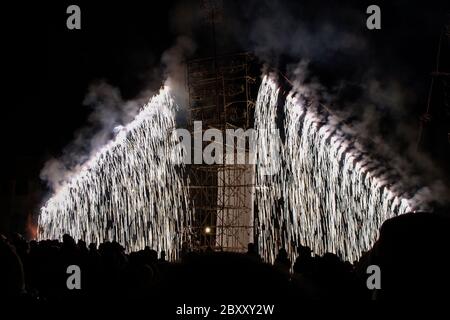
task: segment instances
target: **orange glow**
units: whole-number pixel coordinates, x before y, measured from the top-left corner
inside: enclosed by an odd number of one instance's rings
[[[27,235],[29,239],[37,240],[38,225],[34,223],[32,218],[32,214],[28,214],[27,218],[26,229]]]

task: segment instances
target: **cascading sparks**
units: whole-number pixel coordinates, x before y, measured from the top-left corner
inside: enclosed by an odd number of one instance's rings
[[[277,247],[281,240],[277,224],[279,220],[278,214],[277,201],[282,198],[281,165],[280,159],[282,154],[281,149],[282,144],[279,132],[276,126],[277,103],[279,91],[274,82],[270,79],[265,77],[261,85],[259,91],[254,115],[255,121],[254,127],[256,135],[256,172],[255,176],[256,194],[256,203],[258,212],[256,230],[259,235],[259,252],[268,261],[273,262],[275,258]]]
[[[268,77],[264,77],[258,95],[255,112],[256,153],[255,198],[258,218],[255,225],[260,253],[266,261],[273,263],[279,247],[286,248],[291,258],[295,257],[299,245],[308,245],[317,254],[333,252],[350,261],[355,260],[371,246],[383,221],[391,217],[411,210],[413,201],[408,197],[394,172],[369,155],[361,144],[340,127],[338,119],[314,106],[307,106],[298,92],[290,93],[284,105],[284,144],[277,123],[277,115],[279,90],[275,82]],[[82,169],[57,191],[41,210],[38,222],[38,239],[60,239],[65,232],[78,239],[96,243],[114,240],[124,245],[127,251],[138,250],[148,246],[159,251],[165,250],[171,260],[177,259],[182,242],[188,241],[193,214],[189,207],[181,145],[175,132],[175,106],[166,87],[146,105],[131,123],[120,129],[115,139],[105,146],[83,165]]]
[[[256,154],[271,157],[273,166],[279,169],[271,172],[261,170],[267,166],[258,163],[256,173],[256,199],[259,212],[258,228],[260,252],[266,261],[273,262],[279,247],[285,247],[292,258],[296,257],[298,245],[308,245],[317,254],[328,252],[336,253],[346,260],[354,261],[372,245],[383,221],[396,215],[411,211],[409,200],[393,172],[371,157],[357,141],[339,128],[337,119],[313,106],[306,106],[299,93],[292,93],[287,97],[284,107],[285,118],[283,123],[285,140],[280,153],[268,151],[275,135],[274,130],[266,130],[262,128],[275,128],[278,89],[274,81],[266,76],[260,88],[255,113],[255,126],[258,136]],[[282,162],[282,166],[275,165]]]
[[[60,239],[65,232],[78,239],[96,243],[114,240],[125,246],[126,251],[140,250],[147,246],[159,251],[165,250],[170,259],[176,259],[182,243],[189,233],[188,229],[191,223],[191,213],[188,206],[188,199],[183,179],[182,150],[173,129],[175,128],[175,106],[168,89],[164,88],[145,105],[133,121],[126,126],[121,128],[114,140],[107,144],[89,160],[77,174],[57,191],[41,210],[38,222],[39,228],[38,239]]]

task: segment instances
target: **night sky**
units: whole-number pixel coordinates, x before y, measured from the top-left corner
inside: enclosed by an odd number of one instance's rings
[[[117,89],[124,101],[135,99],[144,91],[154,91],[163,83],[165,70],[160,57],[182,36],[190,39],[197,49],[185,59],[212,55],[211,31],[202,15],[201,1],[70,1],[56,1],[52,3],[42,2],[16,2],[2,6],[2,25],[3,77],[6,87],[3,91],[2,118],[2,183],[3,215],[10,210],[8,188],[10,181],[25,180],[39,181],[39,172],[48,158],[61,156],[65,147],[72,142],[81,128],[90,125],[86,139],[98,129],[95,122],[88,122],[93,107],[83,103],[91,85],[99,82],[106,83]],[[356,1],[317,1],[224,1],[222,16],[217,28],[217,45],[219,54],[242,51],[254,51],[262,64],[267,63],[289,75],[292,65],[302,61],[309,61],[308,81],[318,81],[322,84],[321,95],[323,100],[334,108],[347,111],[365,124],[361,129],[368,134],[380,134],[390,143],[405,151],[411,148],[417,128],[419,116],[425,109],[430,80],[430,73],[434,68],[438,39],[449,12],[449,1]],[[366,9],[369,4],[379,4],[382,14],[382,30],[370,31],[365,27]],[[67,30],[66,25],[66,7],[75,3],[81,7],[81,30]],[[24,219],[15,217],[29,214],[15,211],[2,220],[1,232],[22,231]],[[50,191],[40,181],[37,195],[31,202],[37,207]],[[442,70],[449,72],[450,49],[442,58]],[[361,106],[372,104],[373,112],[364,112]],[[445,142],[431,147],[438,154]],[[448,37],[442,46],[448,50]],[[17,220],[8,227],[3,224]]]

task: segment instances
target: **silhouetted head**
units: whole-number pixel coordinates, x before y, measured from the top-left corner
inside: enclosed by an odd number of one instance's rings
[[[75,240],[68,234],[64,234],[63,237],[63,244],[66,246],[75,246]]]
[[[78,248],[82,249],[86,249],[86,242],[81,239],[79,239],[77,244]]]
[[[312,251],[309,246],[304,246],[300,245],[297,250],[298,255],[302,258],[312,257],[311,256]]]
[[[153,261],[153,263],[157,261],[158,257],[157,251],[152,249],[150,249],[149,254],[149,256],[152,263]]]
[[[284,258],[288,256],[286,249],[282,248],[280,248],[278,254],[278,255],[280,258]]]
[[[324,254],[322,259],[323,259],[324,262],[330,264],[338,264],[342,261],[341,260],[336,254],[329,252],[328,252]]]

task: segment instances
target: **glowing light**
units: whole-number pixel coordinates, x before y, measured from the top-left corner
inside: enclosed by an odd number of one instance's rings
[[[312,250],[319,254],[333,252],[350,261],[357,259],[363,251],[368,250],[377,236],[377,232],[383,221],[396,215],[412,210],[405,195],[401,193],[402,186],[393,173],[385,169],[383,165],[371,158],[354,137],[347,136],[336,124],[340,122],[313,106],[307,107],[293,94],[288,95],[284,108],[285,117],[284,124],[285,141],[281,149],[282,166],[269,175],[262,170],[263,166],[258,162],[256,180],[256,199],[259,215],[257,227],[259,235],[259,250],[266,261],[273,262],[278,247],[284,246],[293,259],[296,255],[298,244],[310,246]],[[266,76],[260,88],[255,113],[255,128],[258,133],[257,147],[258,159],[267,154],[277,155],[267,151],[272,149],[271,144],[280,137],[274,137],[274,132],[267,129],[275,127],[278,90],[275,83]],[[273,167],[280,162],[279,157],[274,157]]]
[[[276,122],[279,89],[274,81],[265,76],[259,90],[255,111],[255,123],[256,141],[255,198],[258,216],[255,225],[260,253],[267,262],[274,262],[279,247],[285,247],[293,260],[299,244],[310,246],[316,253],[333,252],[351,261],[356,259],[373,244],[380,226],[386,219],[411,210],[411,203],[396,175],[370,156],[361,144],[338,126],[338,120],[314,106],[305,106],[300,98],[302,93],[293,93],[288,96],[284,108],[284,144],[278,130]],[[147,245],[159,251],[165,250],[171,260],[176,259],[182,243],[188,240],[193,215],[189,207],[181,150],[177,137],[171,133],[175,126],[175,106],[165,86],[158,95],[153,97],[129,125],[115,128],[116,138],[104,147],[83,166],[80,172],[66,183],[44,206],[39,217],[38,239],[59,238],[65,233],[97,244],[106,240],[115,240],[124,245],[128,251],[141,249]],[[210,234],[213,230],[209,226],[204,229],[205,234]]]
[[[147,245],[158,251],[165,250],[171,259],[175,259],[182,242],[186,240],[191,220],[191,213],[188,208],[187,192],[184,186],[181,151],[175,135],[171,133],[175,126],[175,105],[169,94],[168,88],[164,88],[145,105],[133,121],[126,126],[116,128],[116,137],[83,165],[81,171],[65,184],[40,210],[38,239],[60,239],[65,232],[77,239],[81,238],[88,242],[100,243],[107,240],[120,242],[128,251],[142,249]]]

